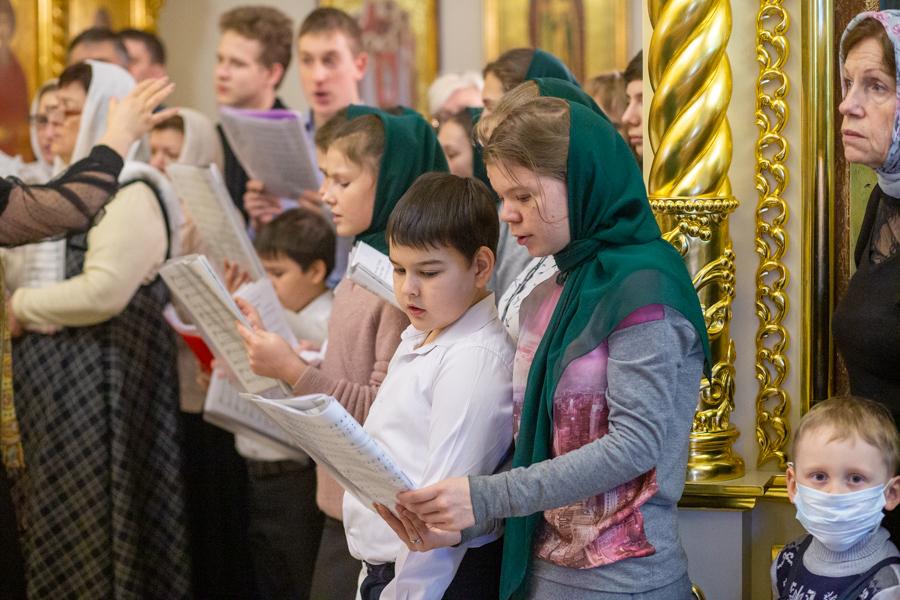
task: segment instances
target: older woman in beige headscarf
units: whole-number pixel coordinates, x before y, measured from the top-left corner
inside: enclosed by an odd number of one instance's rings
[[[220,139],[212,122],[203,114],[195,110],[187,108],[179,108],[179,114],[160,123],[151,131],[149,141],[151,156],[149,164],[164,173],[168,165],[174,162],[200,167],[205,167],[215,163],[221,171],[223,164],[223,153]],[[181,227],[182,254],[204,253],[205,248],[194,223],[182,201],[182,207],[185,218]]]

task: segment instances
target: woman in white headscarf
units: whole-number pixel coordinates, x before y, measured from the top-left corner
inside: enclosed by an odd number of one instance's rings
[[[163,261],[179,252],[178,229],[181,219],[178,203],[163,175],[149,166],[125,162],[116,196],[107,206],[104,218],[87,232],[66,236],[64,281],[41,288],[18,288],[10,300],[10,333],[22,336],[24,323],[55,328],[56,334],[27,333],[14,343],[15,395],[25,459],[25,476],[18,480],[18,506],[25,528],[22,535],[28,593],[31,598],[81,597],[100,598],[187,598],[190,587],[178,427],[178,397],[173,337],[161,314],[170,294],[157,273]],[[70,67],[60,76],[59,109],[53,118],[58,131],[53,147],[59,169],[87,155],[105,130],[109,98],[126,96],[135,83],[129,74],[117,66],[91,61]]]
[[[38,88],[33,99],[30,112],[30,137],[32,150],[36,160],[26,164],[20,156],[10,157],[0,151],[0,173],[4,176],[14,176],[27,184],[43,184],[50,180],[53,173],[53,158],[49,148],[50,138],[48,116],[56,107],[56,99],[57,79],[51,79]]]

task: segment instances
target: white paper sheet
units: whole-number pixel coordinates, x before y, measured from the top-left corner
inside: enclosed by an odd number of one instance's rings
[[[161,269],[160,273],[175,297],[183,304],[200,330],[204,339],[218,361],[226,365],[246,392],[259,393],[280,386],[288,393],[289,388],[284,384],[273,379],[259,376],[252,372],[241,338],[235,327],[236,320],[249,328],[249,324],[228,293],[223,284],[205,256],[191,255],[168,261]],[[280,305],[277,312],[281,312]]]
[[[280,452],[287,452],[295,456],[296,460],[304,460],[304,455],[295,449],[290,439],[285,432],[261,411],[257,409],[250,403],[240,397],[240,391],[216,370],[212,375],[204,406],[204,420],[230,432],[247,436]],[[265,394],[269,396],[278,395],[277,390]]]
[[[255,281],[265,277],[265,272],[246,231],[245,226],[237,212],[218,169],[214,164],[204,168],[174,163],[165,168],[179,196],[185,204],[202,238],[209,247],[212,261],[218,271],[221,270],[224,258],[237,263]]]
[[[349,280],[369,291],[396,307],[401,308],[394,295],[393,282],[393,266],[388,257],[366,243],[360,241],[355,244],[351,252],[347,272]]]
[[[393,509],[396,502],[396,493],[418,488],[386,452],[374,441],[357,421],[333,398],[323,395],[314,395],[278,400],[243,394],[242,397],[252,403],[265,413],[286,432],[296,446],[302,449],[331,474],[344,488],[365,506],[370,508],[373,501]]]
[[[221,123],[227,139],[238,160],[251,178],[263,182],[268,192],[281,198],[298,199],[305,190],[317,190],[319,186],[317,176],[318,168],[314,157],[310,156],[306,130],[302,116],[294,111],[282,110],[256,111],[219,107]]]

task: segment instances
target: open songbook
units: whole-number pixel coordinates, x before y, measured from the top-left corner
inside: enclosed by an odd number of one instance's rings
[[[249,394],[241,394],[243,398],[251,403],[264,413],[285,432],[295,446],[303,450],[331,475],[345,490],[370,509],[372,501],[382,504],[393,510],[396,503],[396,493],[418,488],[386,452],[373,440],[363,428],[334,398],[320,394],[283,399],[269,399]]]
[[[251,178],[264,182],[267,192],[282,198],[298,199],[304,190],[317,190],[319,186],[317,177],[318,167],[309,150],[308,136],[302,116],[294,111],[274,109],[265,111],[245,110],[219,106],[221,124],[227,139],[238,160]]]
[[[347,270],[348,277],[351,281],[383,299],[394,306],[400,308],[395,296],[393,286],[393,266],[388,257],[366,243],[359,241],[354,246],[350,254]]]
[[[173,294],[187,310],[219,363],[225,365],[231,372],[246,392],[260,393],[280,386],[287,394],[291,390],[282,382],[257,375],[252,372],[241,338],[235,327],[235,321],[250,326],[205,256],[199,255],[191,255],[170,260],[160,269],[160,273]],[[255,305],[267,329],[280,317],[284,326],[271,329],[296,346],[296,341],[289,329],[271,283],[267,278],[245,285],[258,295],[250,302]],[[268,298],[264,303],[260,297]]]
[[[302,460],[304,455],[295,449],[289,436],[268,417],[240,396],[241,392],[225,378],[219,376],[216,371],[211,378],[204,406],[203,416],[204,420],[227,431],[249,437],[255,441],[293,455],[298,460]],[[284,397],[279,388],[266,393],[268,397]]]
[[[265,272],[246,231],[245,226],[235,208],[219,171],[215,164],[205,167],[197,167],[183,164],[173,163],[165,168],[179,196],[185,204],[204,241],[209,247],[212,261],[220,269],[224,259],[237,263],[255,281],[265,277]]]

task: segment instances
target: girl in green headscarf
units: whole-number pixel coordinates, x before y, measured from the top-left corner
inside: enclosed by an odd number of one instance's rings
[[[494,61],[488,64],[483,71],[485,82],[482,97],[485,108],[485,113],[489,113],[505,94],[523,82],[534,80],[538,78],[552,78],[567,82],[580,89],[581,87],[576,78],[561,60],[551,54],[539,49],[525,48],[516,48],[505,52]]]
[[[513,111],[495,129],[485,149],[485,161],[494,188],[504,201],[501,217],[533,256],[554,255],[560,273],[536,287],[522,305],[519,338],[513,377],[516,445],[512,470],[491,476],[450,479],[417,491],[398,494],[403,519],[395,529],[403,540],[423,538],[410,548],[424,550],[465,540],[505,518],[506,531],[501,598],[582,599],[687,599],[692,591],[677,531],[677,502],[683,489],[690,431],[702,374],[709,366],[705,322],[692,282],[678,252],[662,238],[646,197],[641,175],[628,147],[609,122],[580,104],[555,98],[537,98]]]
[[[556,271],[556,265],[552,256],[532,257],[524,246],[519,246],[510,232],[509,224],[501,222],[501,233],[497,254],[497,262],[492,279],[492,288],[499,297],[498,310],[502,321],[513,338],[517,340],[519,329],[519,308],[522,302],[538,284],[547,279]],[[590,109],[603,118],[607,117],[592,98],[575,84],[555,78],[536,78],[521,84],[505,95],[492,112],[478,123],[478,137],[486,143],[496,125],[518,107],[538,97],[554,97],[576,102]]]
[[[447,164],[431,126],[419,115],[408,110],[399,116],[363,106],[352,106],[321,128],[326,135],[316,137],[324,154],[322,194],[324,202],[332,207],[338,235],[355,236],[385,253],[387,248],[384,234],[389,216],[399,199],[421,174],[432,171],[447,171]],[[253,327],[253,332],[239,326],[254,371],[258,374],[280,379],[292,385],[295,395],[322,393],[335,397],[358,422],[364,422],[409,319],[402,311],[345,278],[337,286],[328,325],[327,351],[320,362],[305,363],[280,336],[266,331],[255,309],[245,302],[239,302]],[[317,503],[327,516],[321,546],[332,549],[331,564],[318,563],[316,569],[330,572],[353,561],[347,550],[341,518],[342,488],[324,472],[318,470]]]

